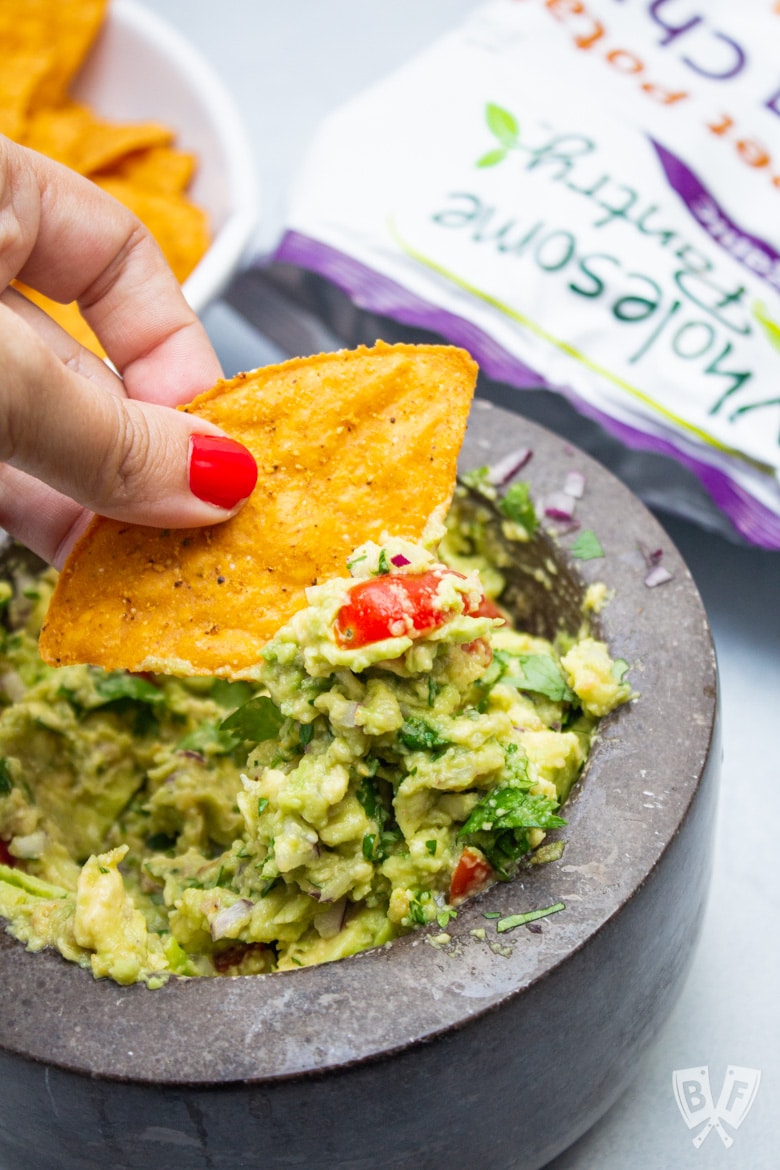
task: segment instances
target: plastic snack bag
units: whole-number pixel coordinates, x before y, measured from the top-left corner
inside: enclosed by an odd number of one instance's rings
[[[515,387],[554,389],[628,449],[670,456],[694,475],[736,534],[763,547],[780,547],[780,4],[766,0],[737,7],[725,0],[694,4],[670,0],[498,0],[476,9],[461,27],[325,120],[296,189],[276,260],[318,274],[348,294],[360,308],[439,335],[470,350],[488,377]]]

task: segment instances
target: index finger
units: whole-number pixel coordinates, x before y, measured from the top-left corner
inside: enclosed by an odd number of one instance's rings
[[[177,281],[150,233],[129,210],[88,180],[38,154],[4,140],[0,144],[0,273],[7,284],[15,275],[50,298],[63,302],[76,301],[121,376],[129,397],[173,406],[186,402],[222,377],[219,363],[203,327],[185,299]]]

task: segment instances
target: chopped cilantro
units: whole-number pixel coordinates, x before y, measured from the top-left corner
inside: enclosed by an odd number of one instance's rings
[[[570,547],[570,553],[572,557],[583,561],[605,557],[604,550],[595,533],[590,529],[583,529]]]
[[[559,664],[549,654],[520,654],[512,657],[510,666],[516,671],[511,676],[505,675],[502,681],[514,686],[519,690],[540,694],[554,701],[574,701],[577,697],[566,682]]]
[[[234,734],[237,739],[256,743],[277,738],[285,718],[279,709],[268,696],[256,696],[238,708],[219,725],[221,731]]]
[[[387,554],[387,550],[383,547],[380,551],[377,568],[377,575],[388,575],[391,571],[390,565]]]
[[[13,785],[8,766],[8,761],[4,758],[0,758],[0,795],[7,795],[11,792]]]
[[[411,716],[404,720],[398,734],[401,743],[410,750],[434,751],[446,748],[449,744],[432,725],[420,717]]]
[[[262,815],[267,807],[269,802],[268,798],[264,797],[259,797],[257,804],[257,815],[260,816]]]
[[[450,907],[443,909],[437,913],[436,920],[440,928],[443,930],[449,925],[450,920],[457,917],[457,911]]]
[[[482,466],[482,467],[464,472],[462,476],[462,482],[467,486],[475,490],[493,494],[494,490],[490,482],[490,466]]]
[[[234,681],[218,677],[211,685],[209,693],[210,698],[223,707],[234,709],[249,700],[253,694],[253,688],[251,684],[245,681],[239,680]]]
[[[464,839],[481,849],[494,869],[499,879],[506,880],[516,867],[516,863],[530,850],[529,830],[536,828],[547,830],[563,826],[566,822],[556,814],[557,802],[541,795],[529,793],[525,788],[507,785],[494,789],[479,801],[457,835],[459,840]]]
[[[503,918],[497,922],[496,930],[500,933],[504,933],[517,927],[537,920],[561,911],[566,908],[563,902],[559,902],[546,908],[513,915]]]
[[[376,851],[377,835],[372,833],[366,833],[362,840],[362,851],[363,857],[367,860],[374,860],[376,855]]]
[[[521,525],[532,536],[538,528],[538,519],[534,505],[530,495],[529,483],[523,481],[519,481],[510,485],[505,494],[499,501],[498,506],[503,515],[513,522]]]
[[[222,725],[217,726],[209,722],[205,722],[184,737],[177,745],[177,751],[192,751],[207,755],[228,755],[237,745],[237,740],[231,735],[222,729]]]
[[[162,702],[164,698],[162,691],[156,686],[140,676],[121,671],[105,672],[95,670],[92,674],[97,701],[88,705],[94,707],[124,700],[134,701],[154,705]]]
[[[428,853],[432,856],[436,855],[438,842],[434,839],[430,839],[425,841],[425,847]]]
[[[431,919],[426,909],[430,904],[432,900],[432,896],[430,891],[418,891],[409,901],[408,919],[419,926],[426,923]]]

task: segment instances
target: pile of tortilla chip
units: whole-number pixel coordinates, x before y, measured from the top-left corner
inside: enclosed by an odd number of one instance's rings
[[[210,243],[207,216],[185,196],[196,165],[194,156],[176,148],[174,130],[157,122],[129,123],[110,122],[69,97],[70,86],[93,46],[105,18],[109,0],[1,0],[0,5],[0,42],[3,58],[0,74],[0,133],[85,175],[131,209],[153,234],[180,282],[187,279]],[[74,304],[62,306],[19,283],[20,290],[41,306],[81,343],[103,356],[101,347]]]
[[[450,346],[387,345],[380,342],[373,347],[292,360],[220,382],[184,409],[212,422],[250,449],[259,464],[258,486],[240,512],[224,523],[200,529],[160,530],[97,517],[75,547],[60,576],[41,632],[40,647],[43,660],[55,666],[85,662],[106,668],[183,675],[216,675],[231,678],[255,678],[264,645],[306,601],[306,587],[346,574],[346,560],[356,547],[387,534],[418,541],[433,515],[443,516],[453,496],[459,455],[478,371],[467,352]]]

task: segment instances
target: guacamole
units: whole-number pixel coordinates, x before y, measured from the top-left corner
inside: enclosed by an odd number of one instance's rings
[[[514,630],[492,598],[501,595],[502,578],[454,528],[421,546],[392,539],[358,548],[348,562],[349,576],[310,588],[306,604],[266,646],[255,683],[106,672],[89,666],[47,667],[37,656],[37,634],[54,581],[50,570],[35,578],[18,571],[0,590],[6,618],[0,640],[0,912],[10,932],[34,951],[51,946],[98,977],[157,986],[170,976],[249,975],[331,961],[386,942],[423,924],[446,925],[462,900],[492,881],[508,879],[551,831],[566,824],[559,811],[584,765],[598,719],[631,696],[624,669],[587,630],[551,641]]]

